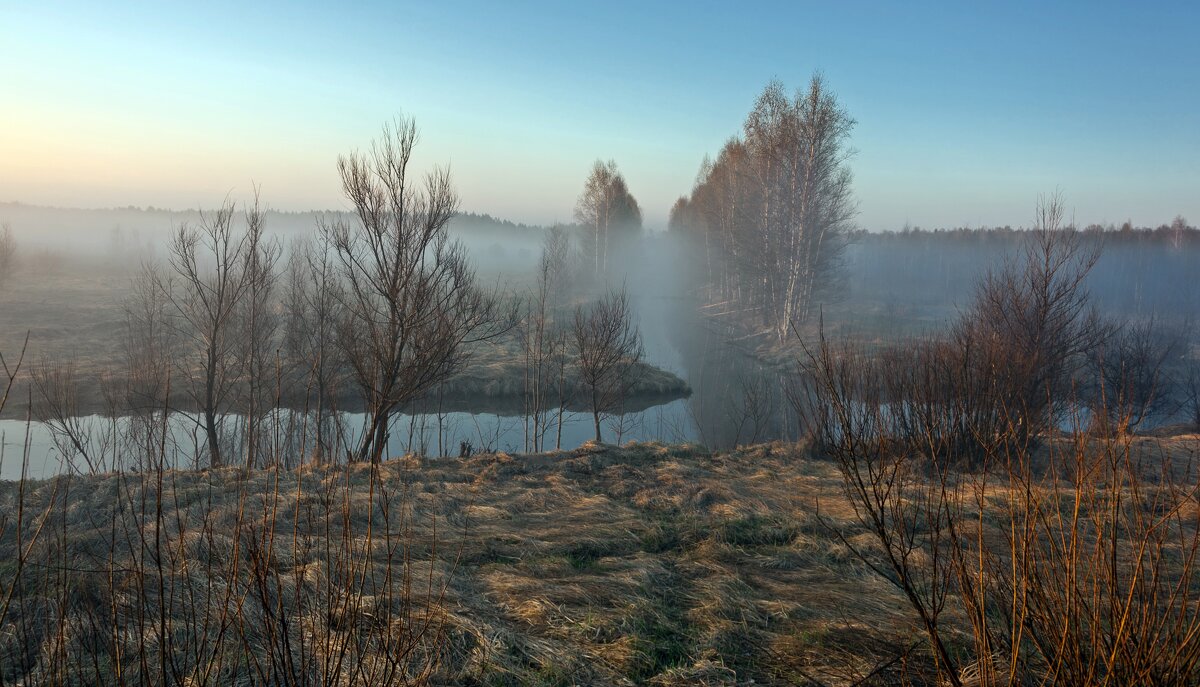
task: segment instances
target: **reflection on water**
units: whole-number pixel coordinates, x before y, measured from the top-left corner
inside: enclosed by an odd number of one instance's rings
[[[0,419],[3,446],[0,479],[19,479],[24,455],[28,455],[27,475],[38,479],[69,470],[82,471],[137,470],[155,466],[159,456],[166,456],[166,465],[186,468],[195,467],[197,456],[204,456],[204,436],[192,414],[175,413],[164,430],[161,415],[144,418],[109,418],[97,416],[76,419],[76,431],[85,437],[81,447],[71,444],[42,423]],[[466,443],[472,451],[520,451],[526,442],[526,426],[523,418],[484,413],[451,412],[442,414],[398,415],[392,424],[387,454],[397,456],[412,452],[433,456],[458,456]],[[687,420],[687,400],[681,399],[643,411],[607,419],[603,424],[604,439],[611,442],[646,441],[683,442],[696,436]],[[262,423],[263,435],[258,448],[259,462],[277,460],[290,468],[312,454],[316,435],[310,419],[288,410],[269,415]],[[561,446],[572,449],[594,438],[594,428],[589,414],[567,412],[563,415]],[[346,448],[355,446],[362,433],[363,414],[343,414],[333,425],[334,454],[345,456]],[[245,443],[241,417],[224,417],[223,432],[227,462],[240,465],[245,459]],[[552,448],[558,443],[558,424],[551,424],[545,446]]]
[[[788,391],[794,381],[788,370],[768,367],[729,344],[727,335],[710,323],[704,326],[694,321],[691,326],[679,328],[680,335],[676,340],[676,349],[682,358],[684,369],[681,375],[688,381],[693,390],[692,396],[683,402],[696,441],[717,449],[730,448],[739,445],[797,437],[796,418],[788,398]]]

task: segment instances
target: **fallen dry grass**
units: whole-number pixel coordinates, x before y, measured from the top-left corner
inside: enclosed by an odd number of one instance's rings
[[[22,665],[6,667],[2,680],[47,681],[54,661],[84,660],[97,650],[88,628],[139,591],[131,576],[113,581],[109,572],[146,562],[136,549],[112,551],[116,523],[134,522],[171,542],[172,569],[218,571],[219,584],[193,573],[186,582],[212,596],[237,587],[253,567],[254,540],[275,548],[269,564],[281,599],[296,597],[303,589],[329,590],[348,566],[372,581],[403,558],[411,582],[402,614],[385,586],[358,586],[352,603],[312,603],[287,629],[315,648],[378,623],[381,634],[434,626],[408,660],[437,684],[500,685],[604,685],[891,684],[905,669],[919,675],[925,655],[918,626],[897,590],[867,569],[825,525],[832,522],[852,544],[870,550],[870,535],[855,529],[835,464],[810,457],[794,445],[765,445],[712,454],[701,447],[640,444],[621,448],[599,445],[543,455],[485,454],[465,460],[398,459],[379,466],[310,467],[294,471],[218,471],[163,473],[165,518],[150,521],[120,516],[160,489],[156,478],[112,474],[28,483],[27,510],[36,514],[54,495],[60,504],[42,540],[47,562],[56,551],[70,551],[71,566],[56,571],[69,602],[59,603],[41,582],[50,566],[28,568],[28,595],[0,629],[0,651],[15,652],[17,615],[37,612],[45,623],[33,646],[21,648]],[[217,639],[222,665],[209,684],[233,675],[254,684],[253,654],[271,652],[271,635],[244,600],[237,615],[242,629]],[[1194,437],[1144,440],[1184,456],[1196,453]],[[0,484],[0,512],[15,513],[16,484]],[[377,661],[387,642],[355,649],[359,662]],[[381,490],[398,516],[380,525]],[[12,560],[12,529],[0,542],[0,560]],[[326,671],[335,683],[354,683],[351,674]],[[11,582],[11,564],[0,564],[0,586]],[[330,534],[330,522],[345,526],[346,537]]]

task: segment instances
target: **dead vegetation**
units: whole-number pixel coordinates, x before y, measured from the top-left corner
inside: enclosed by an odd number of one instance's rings
[[[1148,345],[1100,347],[1119,338],[1098,317],[1082,284],[1097,255],[1079,252],[1075,232],[1060,230],[1061,200],[1053,197],[1039,206],[1039,227],[1024,257],[982,280],[973,303],[946,338],[910,342],[876,353],[852,344],[835,345],[822,336],[806,357],[807,384],[792,399],[810,427],[817,452],[836,462],[857,525],[869,535],[858,541],[832,522],[829,529],[854,555],[903,596],[925,635],[923,642],[937,684],[978,687],[1029,685],[1194,685],[1200,677],[1200,574],[1200,516],[1194,441],[1186,451],[1133,435],[1159,382],[1163,356],[1142,354]],[[1124,359],[1093,405],[1087,407],[1075,392],[1089,356]]]
[[[0,591],[13,593],[0,621],[0,680],[25,684],[97,683],[216,684],[390,684],[551,685],[936,684],[936,667],[920,624],[899,589],[860,559],[883,551],[845,496],[837,462],[811,457],[793,445],[764,445],[713,455],[700,446],[631,445],[624,448],[589,444],[573,451],[534,455],[484,454],[463,461],[402,459],[376,465],[310,466],[294,471],[225,469],[194,472],[115,473],[0,485],[0,511],[8,514],[0,540]],[[1130,439],[1131,456],[1171,454],[1182,467],[1196,457],[1197,437]],[[946,612],[941,635],[958,657],[971,647],[970,622]],[[1006,495],[996,483],[980,502],[988,522],[1003,522]]]
[[[0,543],[9,562],[18,531],[42,534],[21,544],[29,550],[19,575],[10,562],[0,574],[2,589],[15,589],[0,641],[4,682],[218,684],[288,681],[311,684],[413,683],[507,684],[791,684],[807,675],[862,677],[876,668],[874,649],[904,645],[913,632],[899,598],[822,531],[812,513],[818,499],[827,515],[837,513],[838,474],[830,463],[798,459],[792,448],[763,446],[714,456],[697,446],[585,446],[572,452],[526,456],[489,454],[462,461],[395,460],[378,465],[314,467],[292,472],[236,470],[101,475],[2,485],[3,512],[24,500],[23,527],[8,527]],[[403,661],[385,657],[403,646]]]

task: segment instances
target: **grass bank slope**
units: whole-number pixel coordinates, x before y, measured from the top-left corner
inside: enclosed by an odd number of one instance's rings
[[[869,551],[872,536],[855,525],[835,465],[784,445],[765,445],[714,454],[699,446],[646,444],[617,447],[589,444],[573,451],[527,456],[484,454],[465,460],[397,459],[378,466],[308,467],[296,471],[234,470],[87,476],[0,486],[0,670],[3,681],[30,684],[237,684],[688,685],[889,684],[921,672],[923,638],[902,597],[852,555],[845,542]],[[1193,437],[1136,439],[1149,447],[1196,455]]]
[[[764,446],[715,455],[699,447],[648,444],[622,448],[588,445],[574,451],[531,456],[481,455],[465,461],[400,459],[379,466],[317,467],[291,472],[233,470],[57,478],[42,482],[0,484],[0,509],[8,518],[0,543],[0,592],[15,587],[0,636],[0,659],[5,681],[86,683],[122,679],[213,684],[261,684],[295,679],[325,684],[399,684],[427,677],[437,684],[497,685],[644,684],[794,684],[807,674],[861,676],[874,669],[875,644],[908,643],[913,632],[900,599],[831,539],[812,515],[819,499],[824,513],[837,519],[843,508],[833,465],[799,458],[792,448]],[[28,554],[17,557],[17,529]],[[25,525],[15,527],[20,498]]]

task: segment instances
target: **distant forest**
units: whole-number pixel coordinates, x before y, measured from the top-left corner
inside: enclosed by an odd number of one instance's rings
[[[894,308],[950,305],[970,299],[979,275],[1016,254],[1029,230],[1005,226],[992,228],[912,229],[882,232],[855,231],[845,254],[846,297],[851,301],[878,301]],[[1200,230],[1178,217],[1174,222],[1156,227],[1108,226],[1092,225],[1080,230],[1085,244],[1099,242],[1102,249],[1099,261],[1088,277],[1087,287],[1102,310],[1132,315],[1189,315],[1200,311],[1200,281],[1195,277],[1200,260]]]

